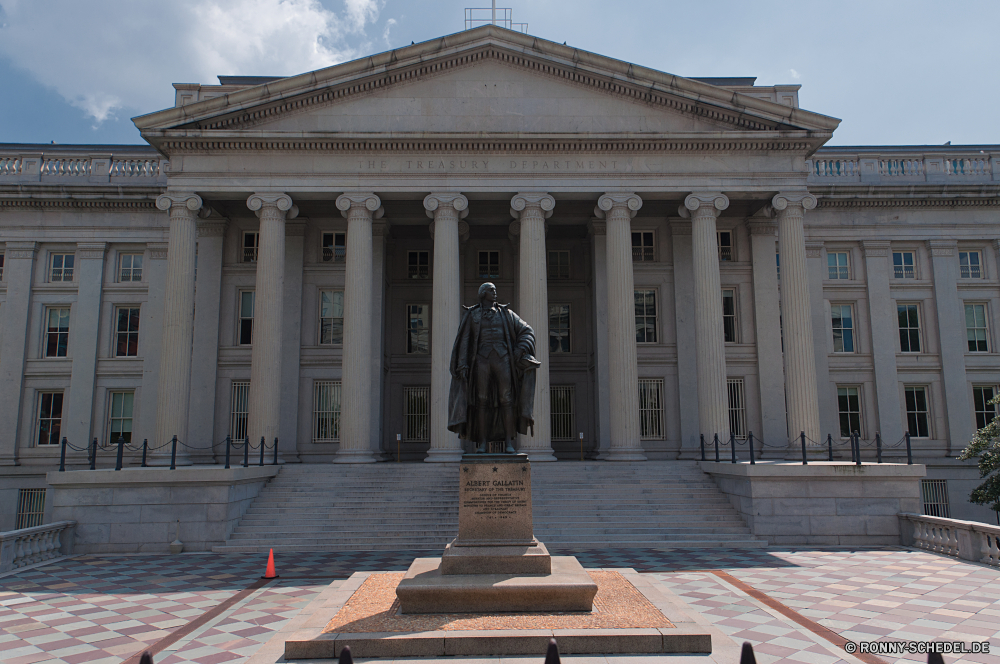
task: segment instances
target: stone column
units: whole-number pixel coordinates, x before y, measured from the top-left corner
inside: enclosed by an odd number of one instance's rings
[[[706,447],[717,433],[722,441],[729,436],[728,403],[721,290],[716,225],[716,217],[729,206],[729,199],[721,193],[693,193],[685,199],[681,212],[687,211],[692,220],[692,251],[694,282],[694,299],[700,433],[706,437]]]
[[[897,310],[890,291],[889,281],[890,267],[889,256],[890,242],[886,240],[865,240],[861,243],[865,261],[865,271],[870,324],[872,336],[872,355],[875,383],[875,395],[877,410],[877,427],[884,440],[892,443],[905,432],[899,394],[896,355],[900,348],[899,343]],[[867,431],[867,436],[874,437],[874,431]],[[897,431],[899,436],[892,436]]]
[[[813,347],[816,360],[817,383],[817,391],[820,415],[821,435],[825,441],[827,434],[839,434],[839,413],[836,389],[831,380],[829,368],[830,336],[830,316],[823,290],[823,282],[828,273],[828,267],[823,249],[823,241],[806,241],[807,268],[809,276],[809,287],[813,326]]]
[[[384,422],[383,413],[385,374],[383,369],[385,360],[385,342],[384,307],[386,283],[386,247],[390,226],[386,220],[372,223],[372,271],[373,287],[371,292],[372,328],[371,370],[372,374],[371,395],[371,450],[377,459],[389,459],[384,447]]]
[[[158,413],[161,355],[164,328],[163,321],[167,266],[168,242],[147,242],[146,262],[143,267],[145,280],[148,285],[147,297],[141,308],[140,337],[139,342],[142,355],[142,384],[136,391],[136,403],[138,412],[134,413],[133,440],[138,441],[146,439],[151,443],[155,440]]]
[[[340,196],[336,202],[337,207],[348,220],[344,306],[344,332],[342,372],[341,427],[340,446],[334,463],[372,463],[376,460],[371,450],[372,440],[371,405],[372,323],[372,265],[373,257],[372,218],[382,218],[381,200],[374,193],[352,193]]]
[[[188,431],[193,335],[195,283],[196,220],[198,211],[202,205],[202,199],[193,193],[160,195],[155,203],[160,210],[169,210],[170,220],[160,357],[159,384],[157,393],[156,424],[153,439],[149,441],[150,447],[161,447],[152,457],[151,462],[158,464],[169,463],[170,447],[167,443],[176,435],[179,441],[189,444]],[[182,445],[177,446],[177,463],[190,464],[186,448]]]
[[[594,217],[587,226],[592,239],[594,318],[595,346],[594,377],[595,392],[594,399],[596,432],[595,436],[598,459],[605,459],[611,445],[610,427],[609,359],[608,330],[608,289],[606,220]]]
[[[519,193],[511,199],[511,215],[518,219],[510,226],[511,234],[519,236],[518,314],[533,328],[535,336],[535,358],[542,363],[537,372],[533,411],[534,425],[527,435],[520,437],[518,448],[520,452],[528,453],[530,461],[555,461],[551,445],[547,278],[547,260],[545,240],[545,219],[551,216],[556,201],[549,195],[542,193]]]
[[[697,338],[694,315],[694,292],[692,255],[692,223],[688,220],[670,220],[672,256],[678,387],[678,395],[681,441],[678,459],[700,459],[700,446],[699,435],[701,431],[698,400],[698,385]]]
[[[284,313],[285,231],[285,219],[296,217],[297,211],[290,197],[284,194],[252,194],[247,201],[248,207],[256,213],[260,220],[258,257],[256,268],[254,307],[254,323],[251,356],[251,376],[248,399],[248,413],[247,432],[251,444],[258,444],[262,436],[269,446],[278,435],[281,415],[282,371],[281,353]]]
[[[2,305],[3,312],[0,316],[0,402],[3,406],[0,410],[0,465],[16,465],[18,457],[18,446],[21,430],[22,399],[24,391],[24,372],[27,348],[34,266],[39,245],[35,241],[7,241],[5,248],[5,261],[3,279],[7,288],[6,299]],[[82,442],[72,441],[75,445],[82,446]]]
[[[209,446],[217,447],[218,453],[224,457],[224,446],[218,446],[215,428],[215,417],[218,358],[223,255],[223,240],[227,221],[216,216],[213,220],[200,222],[197,229],[198,273],[195,283],[195,298],[194,337],[191,373],[191,390],[194,397],[190,402],[189,425],[193,445],[200,447]],[[210,211],[203,207],[201,216]]]
[[[804,210],[816,208],[816,198],[809,193],[780,193],[772,198],[772,206],[777,211],[782,277],[782,314],[784,327],[786,402],[789,436],[793,438],[804,430],[808,441],[815,441],[816,447],[823,444],[820,429],[810,299],[803,224]]]
[[[285,246],[283,324],[282,336],[281,416],[279,427],[279,463],[298,462],[299,398],[301,355],[302,304],[305,221],[285,223]]]
[[[431,231],[434,243],[433,260],[433,284],[431,327],[431,382],[430,447],[425,462],[459,462],[463,452],[461,442],[457,435],[447,429],[451,378],[450,369],[451,352],[461,315],[461,279],[459,271],[459,220],[468,214],[468,199],[461,194],[443,193],[427,195],[423,203],[428,216],[432,218]]]
[[[633,193],[607,193],[599,198],[596,213],[603,213],[606,223],[608,315],[608,326],[610,445],[606,455],[608,461],[640,461],[646,459],[640,441],[640,426],[634,302],[634,285],[631,240],[631,221],[642,204],[641,198]]]
[[[64,414],[63,432],[70,441],[90,440],[93,430],[94,392],[101,311],[102,288],[104,279],[104,261],[106,250],[106,242],[78,243],[76,255],[78,263],[78,295],[72,314],[72,341],[69,354],[72,359],[72,364],[69,397]]]

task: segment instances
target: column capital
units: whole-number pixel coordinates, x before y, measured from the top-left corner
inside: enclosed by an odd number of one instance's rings
[[[957,241],[953,239],[951,240],[935,240],[927,240],[927,245],[929,252],[932,257],[936,256],[947,257],[954,256],[957,249]]]
[[[283,215],[285,219],[294,219],[298,214],[298,208],[293,204],[292,200],[287,194],[279,193],[254,193],[247,200],[247,206],[251,210],[259,217],[264,209],[272,207],[285,214]]]
[[[730,201],[726,195],[720,192],[693,192],[686,197],[682,206],[680,206],[678,211],[682,217],[689,217],[691,213],[701,210],[707,211],[717,218],[721,212],[729,207]]]
[[[31,241],[9,241],[5,243],[5,254],[8,259],[33,259],[38,252],[39,246],[37,242]]]
[[[642,200],[637,194],[629,192],[611,192],[603,194],[599,199],[594,213],[601,218],[606,218],[606,213],[617,207],[627,209],[630,218],[633,218],[642,205]]]
[[[890,241],[886,240],[862,240],[861,244],[864,257],[887,257],[890,246]]]
[[[692,236],[692,225],[690,220],[686,219],[669,219],[668,223],[670,230],[671,236]]]
[[[338,197],[336,201],[336,206],[345,218],[349,216],[349,211],[353,208],[364,208],[370,216],[377,219],[382,217],[384,213],[380,198],[373,193],[361,193],[345,193]]]
[[[536,207],[540,208],[545,218],[550,217],[554,209],[555,203],[555,199],[547,193],[530,192],[528,193],[517,193],[511,200],[510,206],[511,208],[510,215],[516,218],[520,218],[520,214],[525,210],[532,207]]]
[[[788,208],[789,205],[800,205],[804,211],[814,209],[817,205],[817,200],[815,196],[807,192],[782,192],[775,195],[772,199],[771,203],[772,207],[780,213]]]
[[[156,207],[162,211],[171,210],[176,207],[183,207],[192,212],[199,210],[203,204],[201,197],[193,193],[166,193],[157,197],[156,202]]]
[[[443,207],[451,207],[460,213],[460,218],[465,218],[468,214],[468,199],[463,195],[459,193],[432,193],[424,198],[423,203],[427,216],[433,219],[437,210]]]
[[[163,260],[167,258],[168,254],[168,242],[152,242],[146,244],[150,252],[150,260]]]
[[[767,218],[754,217],[748,218],[745,222],[750,235],[764,235],[773,236],[776,234],[778,225],[775,220]]]
[[[805,242],[806,258],[820,258],[824,245],[823,241],[819,240],[807,240]]]
[[[208,222],[199,223],[197,227],[197,237],[219,237],[224,236],[225,231],[228,224],[228,220],[222,219],[224,220],[215,220]]]
[[[81,242],[77,244],[77,254],[80,259],[103,259],[105,255],[107,246],[107,242]]]
[[[606,220],[599,218],[591,218],[587,225],[588,232],[590,236],[606,235],[607,229],[607,225]]]

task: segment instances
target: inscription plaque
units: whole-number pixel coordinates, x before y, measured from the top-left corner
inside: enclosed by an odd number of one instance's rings
[[[533,535],[530,464],[526,454],[502,455],[468,455],[463,458],[460,467],[459,531],[455,546],[489,546],[530,545],[535,542]]]

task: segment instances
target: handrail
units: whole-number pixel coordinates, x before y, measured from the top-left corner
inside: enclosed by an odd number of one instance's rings
[[[92,148],[82,150],[60,145],[57,149],[30,152],[22,146],[18,150],[0,149],[0,182],[32,183],[57,182],[70,184],[81,183],[114,183],[124,185],[165,184],[169,162],[153,150],[126,150],[118,152],[97,152]]]
[[[981,523],[941,517],[936,517],[911,513],[899,513],[901,537],[901,544],[981,563],[1000,567],[1000,527]]]
[[[818,185],[918,183],[967,183],[971,184],[1000,181],[1000,153],[995,146],[987,146],[991,149],[947,148],[943,150],[925,149],[920,150],[887,148],[872,150],[826,148],[818,151],[806,162],[809,174],[807,183]]]
[[[0,532],[0,573],[8,572],[15,569],[49,560],[72,552],[74,531],[77,521],[62,521],[54,523],[4,532]]]

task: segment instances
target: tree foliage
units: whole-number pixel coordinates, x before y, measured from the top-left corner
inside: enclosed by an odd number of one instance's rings
[[[971,502],[983,505],[988,505],[1000,514],[1000,415],[976,432],[973,439],[958,458],[964,460],[978,458],[979,475],[986,480],[973,490],[970,496]],[[988,403],[994,405],[1000,404],[1000,394]]]

